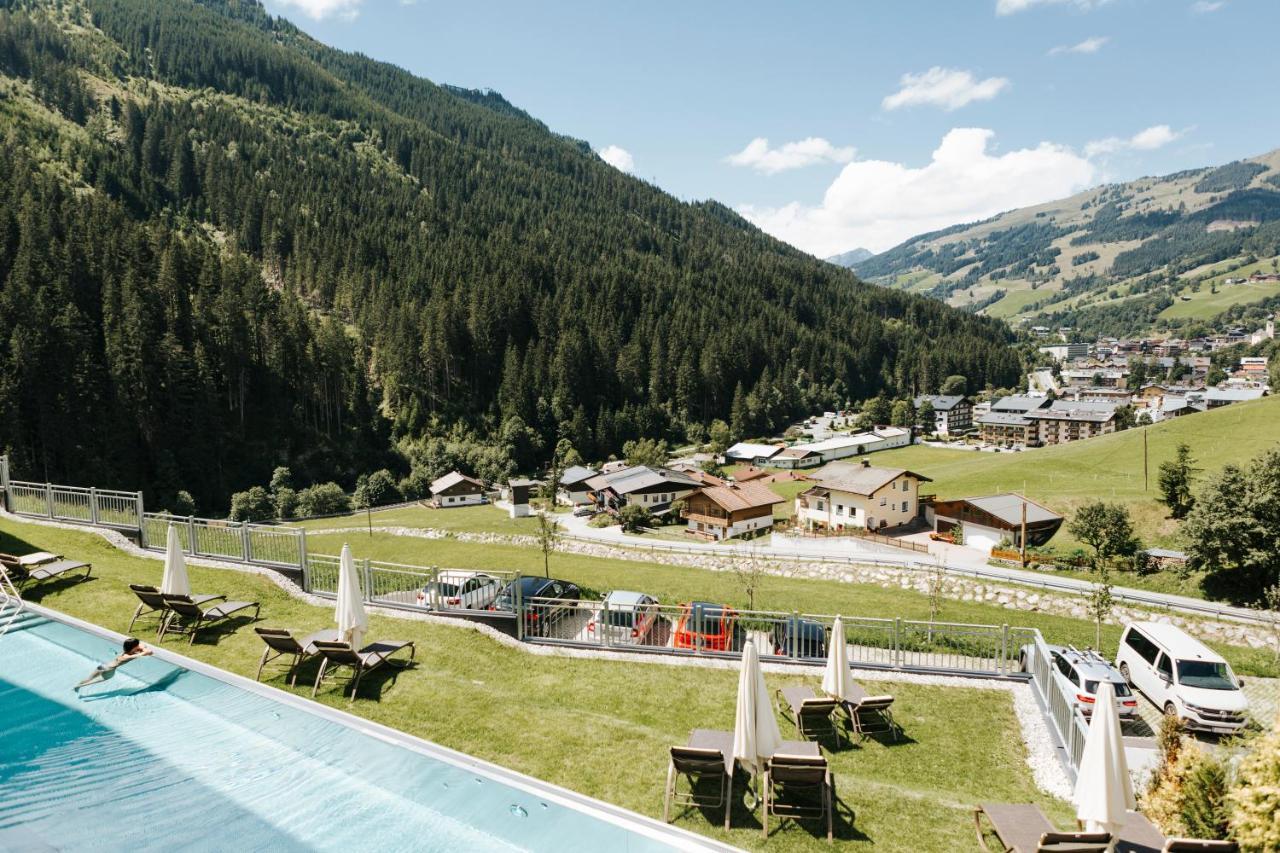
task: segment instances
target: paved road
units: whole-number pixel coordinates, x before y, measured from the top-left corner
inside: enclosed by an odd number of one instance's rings
[[[1074,595],[1084,595],[1092,589],[1091,582],[1041,572],[987,565],[985,556],[975,550],[939,543],[931,543],[929,556],[851,538],[802,541],[789,541],[790,537],[774,534],[766,544],[727,545],[693,540],[683,543],[654,539],[645,540],[622,532],[619,527],[591,528],[586,518],[558,516],[569,538],[640,549],[724,556],[747,554],[773,559],[821,560],[834,562],[928,568],[940,562],[945,571],[953,575],[1022,584]],[[1261,623],[1267,618],[1256,611],[1184,596],[1117,586],[1111,591],[1116,599],[1127,603],[1166,608],[1186,614],[1218,617],[1248,623]]]

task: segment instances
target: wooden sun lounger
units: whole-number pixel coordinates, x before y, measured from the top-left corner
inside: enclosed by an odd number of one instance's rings
[[[818,733],[830,732],[838,744],[839,740],[839,731],[833,719],[833,714],[842,704],[834,698],[819,695],[809,686],[783,687],[776,692],[780,712],[794,723],[801,738],[808,738]]]
[[[82,580],[90,578],[92,569],[92,563],[66,559],[58,555],[48,555],[52,558],[39,562],[30,562],[11,554],[0,554],[0,560],[13,583],[20,588],[29,583],[35,583],[56,578],[76,571],[83,570]]]
[[[312,694],[313,699],[330,668],[348,667],[353,670],[350,699],[353,701],[363,675],[387,665],[408,666],[417,653],[413,641],[381,641],[368,644],[358,651],[354,650],[350,644],[343,642],[315,641],[316,652],[324,657],[314,684]],[[406,648],[410,651],[409,660],[393,661],[390,656]]]
[[[163,594],[154,586],[135,584],[130,584],[129,588],[140,601],[128,626],[127,633],[131,633],[135,623],[141,617],[154,615],[158,618],[157,634],[162,627],[164,621],[171,612],[164,600]],[[194,595],[190,597],[195,604],[200,605],[224,599],[223,595]]]
[[[687,746],[671,746],[666,784],[664,789],[663,820],[667,823],[671,823],[670,808],[672,804],[687,807],[723,808],[725,829],[729,828],[729,815],[733,775],[733,762],[720,748],[706,748]],[[715,779],[717,784],[714,796],[709,793],[705,794],[697,792],[697,784],[706,779]],[[689,789],[686,793],[679,790],[679,781],[682,777],[689,781]]]
[[[226,620],[237,614],[250,608],[254,610],[253,619],[258,619],[260,611],[260,604],[256,602],[242,601],[225,601],[212,607],[206,608],[189,596],[163,595],[164,604],[172,613],[163,621],[158,640],[162,640],[167,633],[184,633],[189,635],[189,643],[193,644],[197,633],[203,627]]]
[[[733,756],[733,732],[723,730],[693,729],[686,745],[692,748],[719,752],[723,757],[725,773],[729,781],[727,795],[730,803],[726,804],[725,821],[725,829],[729,828],[729,811],[732,800],[732,786],[737,762]],[[809,741],[783,740],[778,753],[807,758],[821,757],[821,753],[818,744]]]
[[[886,694],[871,696],[859,685],[854,684],[854,698],[844,701],[843,705],[853,729],[862,739],[875,734],[886,733],[891,735],[895,743],[898,739],[899,728],[893,717],[891,709],[895,697]]]
[[[1127,815],[1126,823],[1118,835],[1115,849],[1116,853],[1234,853],[1239,849],[1235,841],[1215,841],[1179,838],[1168,838],[1147,818],[1137,811],[1129,811]]]
[[[984,803],[974,809],[975,830],[982,849],[990,852],[982,827],[981,817],[985,815],[1001,844],[1003,853],[1108,853],[1112,835],[1107,833],[1059,832],[1048,820],[1038,806],[1031,804],[1006,804]]]
[[[322,641],[332,642],[337,640],[338,634],[337,629],[326,629],[314,632],[299,640],[294,637],[290,629],[282,629],[255,627],[255,631],[266,645],[254,679],[259,681],[265,665],[278,659],[287,657],[290,659],[286,667],[286,673],[290,676],[288,684],[296,686],[298,668],[305,661],[319,654],[315,644]]]
[[[781,819],[825,819],[827,840],[830,844],[833,840],[834,790],[828,762],[824,757],[789,755],[779,752],[772,757],[766,765],[763,788],[762,826],[764,837],[768,837],[770,814]]]

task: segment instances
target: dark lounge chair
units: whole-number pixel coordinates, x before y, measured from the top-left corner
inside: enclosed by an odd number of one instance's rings
[[[1003,853],[1107,853],[1111,840],[1110,833],[1063,832],[1057,831],[1037,805],[1031,804],[1005,804],[983,803],[974,810],[975,829],[982,849],[990,852],[980,818],[985,815],[1002,847]]]
[[[864,739],[872,735],[886,733],[891,735],[895,743],[898,738],[899,729],[890,710],[895,698],[890,695],[869,696],[858,686],[859,695],[856,700],[843,702],[844,707],[854,731]]]
[[[764,837],[768,838],[770,814],[782,820],[816,819],[825,820],[826,836],[829,844],[833,839],[834,792],[829,766],[824,757],[786,755],[780,753],[774,755],[766,764],[764,778],[762,820]]]
[[[1124,826],[1118,834],[1115,849],[1116,853],[1234,853],[1239,849],[1235,841],[1215,841],[1180,838],[1168,838],[1147,818],[1137,811],[1129,811]]]
[[[60,577],[76,571],[84,571],[81,580],[91,577],[92,563],[66,559],[59,555],[48,555],[48,559],[38,562],[31,562],[10,554],[0,554],[0,560],[14,585],[19,588],[31,583],[35,583]]]
[[[839,731],[833,719],[834,714],[841,704],[837,699],[817,695],[814,690],[806,686],[780,688],[776,693],[779,709],[782,714],[793,722],[801,738],[808,738],[828,732],[839,742]]]
[[[130,584],[129,588],[139,600],[139,604],[135,610],[128,627],[127,632],[131,633],[134,625],[139,618],[154,615],[158,619],[157,632],[158,634],[164,621],[171,612],[164,601],[163,595],[158,588],[148,585]],[[213,601],[222,600],[226,596],[216,595],[195,595],[190,598],[199,606]]]
[[[353,702],[361,680],[366,674],[387,665],[407,666],[415,657],[416,649],[412,641],[382,641],[371,643],[356,651],[349,643],[339,642],[316,641],[314,645],[318,654],[322,655],[323,659],[314,684],[312,694],[313,699],[329,670],[344,667],[352,669],[351,690],[350,698]],[[406,648],[410,651],[408,660],[393,661],[390,656]]]
[[[303,662],[319,654],[315,646],[316,642],[337,640],[337,629],[327,629],[315,632],[298,641],[290,629],[282,629],[255,627],[255,632],[259,635],[266,645],[254,679],[260,681],[263,669],[269,663],[281,658],[290,658],[286,667],[286,673],[290,676],[288,684],[296,686],[297,670]]]
[[[252,608],[255,621],[259,616],[260,604],[256,602],[240,601],[225,601],[212,607],[206,608],[189,596],[163,595],[163,600],[170,613],[162,622],[159,638],[161,641],[167,633],[189,634],[189,643],[193,644],[197,633],[202,628],[229,619],[238,613]]]
[[[723,808],[725,828],[729,827],[729,814],[734,762],[731,755],[727,756],[721,748],[703,748],[688,746],[672,746],[664,795],[663,812],[664,822],[671,823],[670,808],[673,803],[679,806],[690,807]],[[697,785],[707,779],[714,779],[716,783],[715,793],[700,793]],[[689,791],[679,791],[679,781],[682,777],[689,782]]]

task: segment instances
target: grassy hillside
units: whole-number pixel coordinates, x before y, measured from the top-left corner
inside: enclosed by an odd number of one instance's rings
[[[1258,305],[1276,294],[1276,288],[1229,288],[1210,294],[1216,280],[1229,273],[1269,272],[1280,245],[1280,154],[1280,149],[1248,160],[1092,189],[1062,200],[1007,212],[987,220],[923,235],[853,266],[859,273],[891,288],[923,292],[957,306],[1013,321],[1069,325],[1092,332],[1123,334],[1153,328],[1185,327],[1193,321],[1205,321],[1236,305]]]
[[[1074,443],[1013,453],[981,453],[916,446],[877,453],[877,464],[907,467],[932,478],[939,497],[950,498],[1017,490],[1069,517],[1077,506],[1094,499],[1116,500],[1128,506],[1141,536],[1149,544],[1174,544],[1176,525],[1156,498],[1158,464],[1172,458],[1178,443],[1187,442],[1203,474],[1214,472],[1227,463],[1243,464],[1280,441],[1280,398],[1275,397],[1239,404],[1154,425]],[[1148,440],[1149,489],[1143,489],[1143,432]],[[1065,529],[1055,537],[1054,545],[1072,547],[1075,543]]]

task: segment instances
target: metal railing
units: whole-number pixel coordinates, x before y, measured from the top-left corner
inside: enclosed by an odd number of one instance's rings
[[[4,566],[0,564],[0,637],[6,633],[23,612],[24,602],[20,594]]]
[[[381,562],[367,559],[355,559],[364,600],[372,604],[416,612],[426,612],[450,615],[488,613],[505,587],[520,576],[516,572],[415,566]],[[308,555],[304,583],[306,592],[326,597],[336,597],[340,558],[332,555]],[[514,611],[506,610],[506,615],[514,615]]]
[[[1034,642],[1026,646],[1023,663],[1032,677],[1031,685],[1042,705],[1048,712],[1048,718],[1056,736],[1065,752],[1067,763],[1072,772],[1078,767],[1083,753],[1088,727],[1083,715],[1078,712],[1072,696],[1067,696],[1052,677],[1052,661],[1048,647],[1038,630],[1034,633]]]
[[[176,528],[184,552],[192,556],[256,564],[301,572],[306,558],[305,529],[289,526],[176,516],[160,513],[144,513],[140,530],[141,546],[150,550],[165,550],[168,529],[171,524]]]
[[[19,481],[7,481],[8,510],[16,514],[132,531],[140,530],[143,512],[142,493]]]

